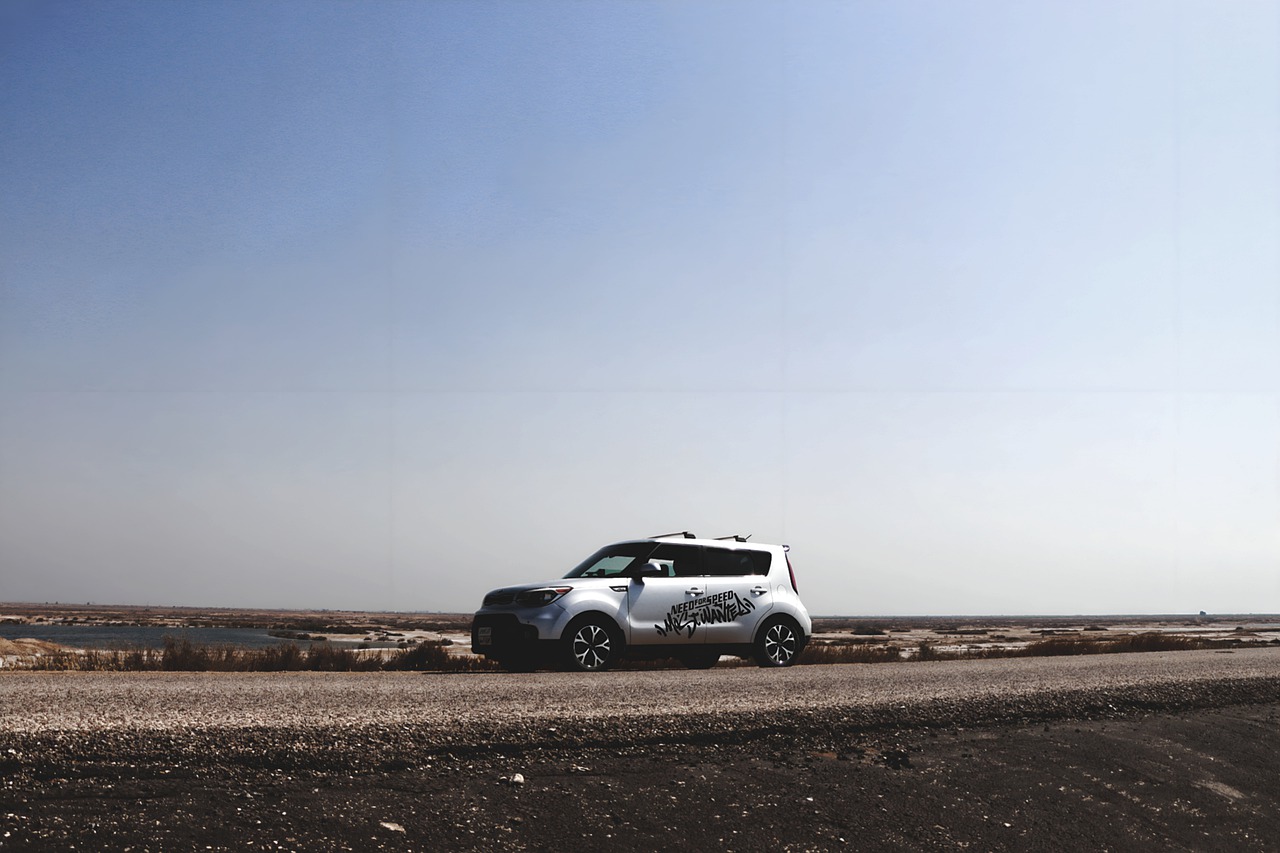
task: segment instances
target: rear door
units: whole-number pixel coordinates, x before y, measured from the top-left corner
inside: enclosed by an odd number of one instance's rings
[[[706,580],[702,567],[702,549],[697,546],[662,542],[648,560],[666,568],[666,577],[631,578],[628,589],[628,628],[631,643],[637,645],[701,645],[705,640],[705,631],[700,629],[696,617],[696,602],[706,596]]]
[[[768,578],[772,557],[770,551],[759,549],[731,549],[709,548],[705,552],[704,566],[707,573],[707,606],[704,611],[706,642],[721,644],[741,644],[750,643],[760,622],[773,607],[774,601]]]

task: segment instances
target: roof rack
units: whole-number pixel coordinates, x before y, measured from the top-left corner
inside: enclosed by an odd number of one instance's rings
[[[678,538],[693,539],[697,538],[694,533],[687,531],[682,531],[671,533],[647,537],[651,539]],[[747,542],[750,538],[752,534],[734,534],[729,536],[714,537],[712,541],[727,541],[731,540],[741,543]]]

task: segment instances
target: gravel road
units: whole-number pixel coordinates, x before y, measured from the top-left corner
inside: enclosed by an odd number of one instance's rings
[[[796,720],[807,715],[841,713],[904,719],[963,708],[978,714],[1072,713],[1085,704],[1191,705],[1260,680],[1280,681],[1280,648],[1258,649],[864,665],[807,666],[778,670],[724,667],[705,671],[670,670],[578,674],[562,673],[454,675],[403,673],[0,673],[0,731],[16,733],[283,727],[306,729],[409,725],[453,739],[476,727],[488,734],[509,724],[526,731],[533,724],[559,721],[596,730],[603,719],[618,727],[630,720],[658,718]]]

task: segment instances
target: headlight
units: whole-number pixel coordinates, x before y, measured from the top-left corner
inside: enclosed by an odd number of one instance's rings
[[[516,596],[516,604],[523,606],[530,606],[537,607],[544,606],[553,602],[571,591],[573,587],[559,587],[555,588],[542,588],[520,592]]]

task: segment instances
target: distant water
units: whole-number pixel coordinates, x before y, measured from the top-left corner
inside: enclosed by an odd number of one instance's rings
[[[253,648],[262,648],[290,642],[305,645],[307,641],[294,641],[270,636],[266,629],[205,627],[195,628],[42,624],[0,624],[0,638],[11,639],[29,638],[57,643],[71,648],[94,649],[162,648],[164,638],[168,636],[185,639],[200,645],[231,645]]]

